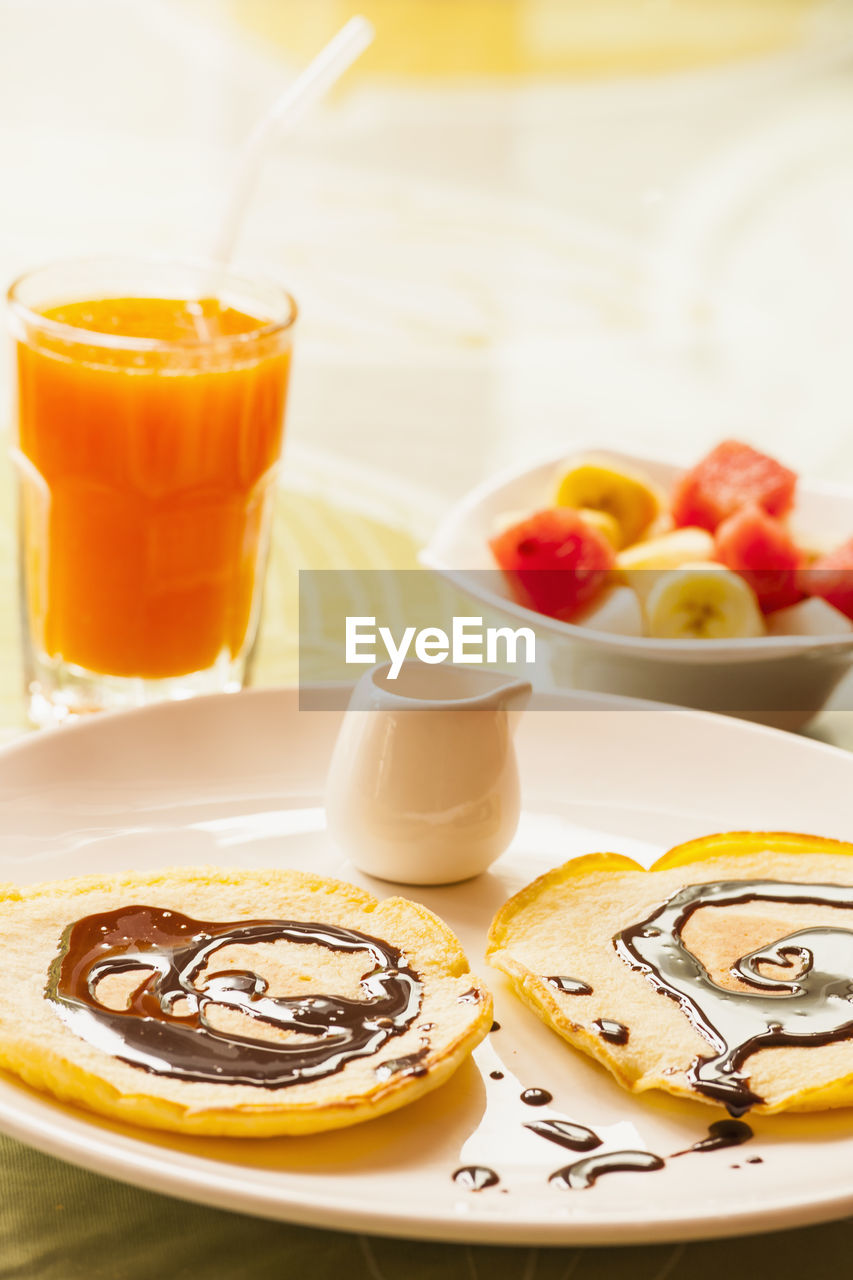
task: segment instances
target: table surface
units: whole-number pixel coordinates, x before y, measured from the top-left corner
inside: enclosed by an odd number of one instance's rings
[[[288,683],[296,677],[296,568],[412,566],[417,545],[441,510],[490,471],[558,449],[594,444],[688,460],[723,434],[741,434],[812,475],[853,481],[848,339],[853,292],[853,174],[853,27],[846,6],[789,0],[773,5],[677,0],[658,24],[628,0],[599,0],[595,7],[549,0],[365,0],[378,42],[345,87],[271,154],[241,242],[241,258],[273,267],[288,280],[302,307],[288,429],[285,482],[278,506],[256,683]],[[292,72],[351,12],[340,0],[74,0],[0,0],[0,162],[13,181],[1,215],[0,270],[7,278],[53,257],[108,251],[198,255],[211,242],[238,142]],[[853,1241],[850,1222],[746,1240],[649,1248],[530,1250],[406,1244],[264,1222],[185,1204],[113,1183],[0,1139],[0,1278],[124,1280],[161,1275],[221,1280],[302,1274],[390,1280],[438,1276],[522,1280],[746,1276],[833,1278],[845,1269]],[[13,507],[9,471],[0,467],[0,743],[25,732],[17,634]],[[853,750],[853,713],[835,709],[820,716],[808,732]],[[0,394],[8,392],[9,366],[0,363]]]

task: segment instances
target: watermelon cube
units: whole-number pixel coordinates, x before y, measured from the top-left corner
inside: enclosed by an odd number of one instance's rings
[[[801,571],[798,577],[798,584],[808,596],[821,598],[853,620],[853,537],[849,541],[811,564],[808,568]]]
[[[715,558],[744,578],[756,594],[761,609],[766,613],[792,605],[802,599],[803,593],[797,582],[797,573],[804,560],[784,524],[758,506],[751,505],[729,517],[718,526],[715,536]]]
[[[792,506],[797,475],[772,458],[741,442],[728,440],[720,444],[677,482],[672,497],[671,510],[676,526],[699,526],[713,532],[723,520],[749,505],[756,505],[777,518],[785,515]]]
[[[548,508],[532,515],[513,525],[491,540],[490,547],[518,602],[536,611],[564,621],[569,621],[595,601],[602,592],[615,565],[615,555],[612,545],[601,532],[586,522],[576,510],[569,508]]]

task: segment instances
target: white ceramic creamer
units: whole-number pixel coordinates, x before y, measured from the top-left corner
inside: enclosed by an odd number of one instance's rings
[[[327,780],[326,807],[329,832],[360,870],[378,878],[410,884],[445,884],[467,879],[484,871],[507,847],[515,834],[520,812],[520,786],[512,737],[518,712],[528,703],[531,685],[499,673],[406,662],[395,680],[389,679],[389,663],[369,671],[356,686],[336,744]]]

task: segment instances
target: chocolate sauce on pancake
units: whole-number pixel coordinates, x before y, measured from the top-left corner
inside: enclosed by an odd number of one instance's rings
[[[593,993],[593,988],[588,984],[581,980],[566,976],[555,975],[546,977],[546,981],[557,989],[567,994],[580,995],[589,995]]]
[[[551,1184],[567,1189],[586,1189],[593,1185],[597,1179],[605,1174],[615,1172],[629,1172],[654,1171],[664,1167],[664,1159],[649,1152],[637,1151],[616,1151],[588,1157],[555,1171],[548,1179]]]
[[[682,941],[681,933],[693,912],[706,907],[718,908],[758,901],[853,909],[853,886],[772,881],[735,881],[688,885],[671,896],[647,918],[621,931],[612,940],[619,956],[633,969],[641,972],[658,991],[677,1001],[696,1029],[710,1044],[714,1053],[696,1058],[686,1074],[694,1090],[725,1104],[736,1117],[763,1100],[752,1090],[741,1067],[753,1053],[762,1048],[785,1046],[816,1047],[853,1037],[853,930],[823,926],[803,928],[738,959],[731,972],[755,991],[730,990],[719,985]],[[768,964],[796,970],[791,980],[782,981],[762,975],[761,968]]]
[[[405,1032],[419,1013],[423,988],[417,973],[403,963],[401,952],[380,939],[332,924],[266,919],[219,922],[198,921],[180,913],[144,905],[131,905],[79,919],[64,932],[60,951],[49,972],[45,996],[68,1027],[87,1042],[134,1067],[185,1081],[250,1085],[273,1089],[323,1078],[342,1070],[350,1061],[374,1055],[388,1040]],[[237,970],[209,973],[198,987],[194,984],[217,951],[230,945],[280,942],[317,945],[338,953],[366,952],[373,964],[360,980],[364,999],[314,993],[285,998],[268,996],[266,979],[254,971]],[[207,1015],[214,1006],[229,1008],[265,1025],[299,1034],[299,1042],[260,1040],[214,1028]],[[125,1010],[108,1008],[97,999],[97,985],[105,978],[145,969],[152,970],[136,988]],[[378,1070],[419,1074],[423,1051],[379,1065]]]
[[[429,1054],[429,1044],[427,1043],[418,1051],[400,1058],[386,1060],[376,1066],[375,1073],[380,1080],[387,1080],[393,1075],[417,1077],[426,1075],[428,1070],[422,1061]]]
[[[608,1019],[599,1019],[592,1023],[603,1040],[618,1045],[624,1045],[628,1043],[629,1037],[629,1029],[620,1022]]]

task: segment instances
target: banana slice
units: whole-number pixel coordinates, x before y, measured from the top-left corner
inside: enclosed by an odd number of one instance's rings
[[[573,624],[602,632],[638,637],[643,635],[644,629],[642,608],[638,596],[631,588],[624,586],[616,586],[607,590],[597,602],[583,613],[573,619]]]
[[[672,532],[675,528],[673,516],[669,510],[662,510],[659,514],[643,532],[640,541],[646,542],[652,539],[656,539]]]
[[[664,505],[664,497],[650,479],[641,473],[614,466],[607,458],[590,455],[574,461],[560,477],[555,496],[556,505],[579,509],[588,508],[609,514],[617,521],[620,531],[620,546],[627,546],[635,541],[659,514]]]
[[[586,524],[600,532],[617,551],[622,545],[622,529],[615,516],[606,511],[592,508],[580,508],[578,513]]]
[[[819,597],[813,597],[795,605],[775,611],[767,618],[767,627],[769,634],[776,636],[798,635],[811,636],[849,635],[853,630],[853,623],[840,611]]]
[[[716,639],[757,637],[765,633],[763,618],[753,591],[740,576],[721,566],[702,563],[684,565],[661,575],[647,596],[645,606],[648,634],[655,638],[678,639]]]
[[[685,564],[693,564],[711,560],[714,553],[714,539],[708,531],[697,527],[685,527],[629,547],[617,555],[617,570],[626,583],[644,599],[663,572],[676,569]]]

